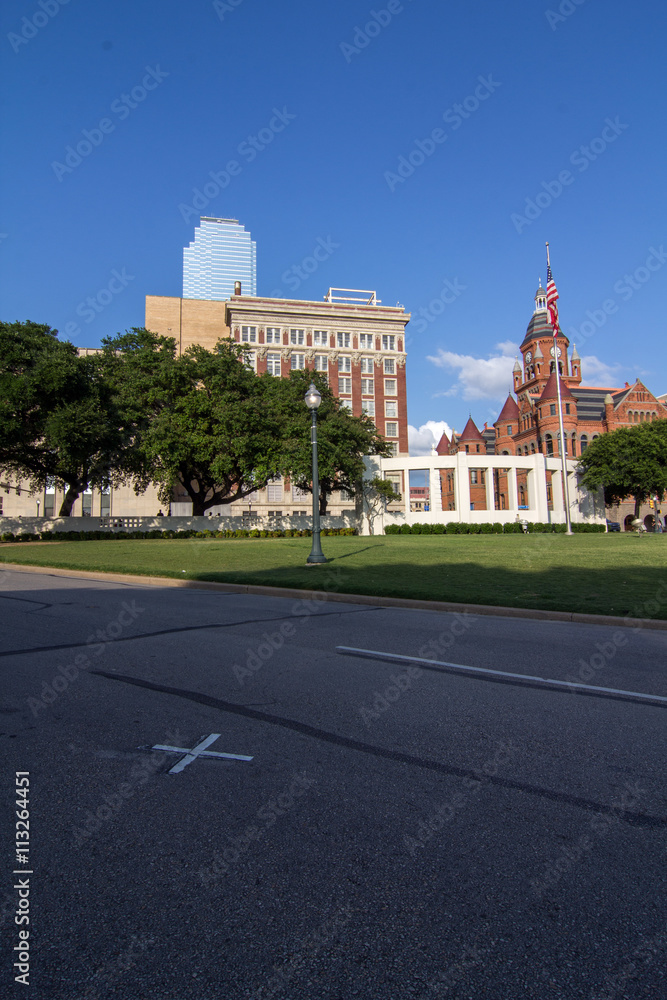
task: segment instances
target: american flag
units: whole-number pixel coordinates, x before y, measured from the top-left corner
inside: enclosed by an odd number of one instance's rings
[[[551,270],[550,264],[547,265],[547,308],[551,324],[552,325],[555,337],[560,333],[558,312],[557,301],[559,297]]]

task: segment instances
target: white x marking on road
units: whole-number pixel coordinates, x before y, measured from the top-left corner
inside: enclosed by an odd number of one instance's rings
[[[175,774],[180,772],[199,757],[203,757],[247,761],[251,761],[254,757],[241,755],[210,751],[206,749],[210,745],[222,735],[214,733],[203,739],[196,746],[191,749],[174,747],[165,745],[155,745],[150,749],[182,754],[186,755],[175,765],[169,770],[168,774]]]

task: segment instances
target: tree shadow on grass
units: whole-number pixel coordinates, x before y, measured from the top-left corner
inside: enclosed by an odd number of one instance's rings
[[[197,579],[233,583],[243,583],[343,593],[519,608],[608,615],[637,618],[667,619],[667,579],[663,567],[637,566],[612,568],[553,566],[541,571],[531,566],[525,570],[465,562],[430,565],[391,562],[360,567],[340,566],[340,557],[318,567],[288,567],[245,573],[237,571],[189,574]]]

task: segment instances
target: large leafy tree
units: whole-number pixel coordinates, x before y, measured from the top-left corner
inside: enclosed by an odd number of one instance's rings
[[[68,517],[79,494],[92,487],[103,488],[119,483],[123,477],[123,456],[130,434],[111,388],[105,378],[103,358],[96,354],[79,356],[74,345],[57,340],[57,332],[42,323],[0,323],[0,466],[18,477],[27,479],[32,489],[40,489],[51,483],[65,492],[59,515]]]
[[[336,490],[344,490],[353,495],[359,494],[365,469],[364,455],[390,456],[392,448],[380,434],[368,416],[354,417],[334,395],[324,374],[311,370],[297,370],[291,372],[288,379],[275,379],[268,375],[261,378],[271,385],[276,407],[280,414],[281,442],[280,471],[291,478],[297,487],[312,493],[312,450],[310,434],[311,414],[303,401],[311,381],[315,384],[323,398],[317,412],[317,430],[320,497],[320,513],[326,515],[329,495]]]
[[[273,399],[265,380],[259,379],[244,361],[244,349],[222,339],[211,352],[196,344],[176,358],[169,339],[134,330],[134,339],[116,339],[105,343],[111,370],[125,407],[131,410],[137,426],[136,444],[131,459],[136,490],[143,490],[151,481],[157,485],[160,502],[169,505],[178,486],[192,501],[194,515],[202,515],[211,507],[239,500],[265,485],[278,471],[280,447],[280,426]]]
[[[605,505],[610,506],[632,497],[635,502],[635,517],[639,516],[640,506],[653,496],[662,497],[667,490],[667,419],[625,427],[599,437],[589,445],[579,461],[579,468],[583,473],[581,480],[586,488],[594,491],[604,487]]]

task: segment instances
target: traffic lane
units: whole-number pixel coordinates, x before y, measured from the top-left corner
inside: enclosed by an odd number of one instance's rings
[[[350,607],[363,613],[358,625],[349,620],[349,635],[337,638],[338,643],[512,671],[610,687],[637,685],[635,689],[660,694],[667,648],[667,634],[644,626],[625,628],[483,616],[469,612],[462,615],[351,605],[328,600],[325,594],[295,599],[165,588],[93,582],[8,571],[13,593],[0,595],[4,651],[58,644],[123,641],[132,636],[222,626],[237,623],[249,640],[245,660],[237,665],[246,680],[268,656],[263,633],[275,641],[289,643],[315,614],[343,615]],[[295,630],[271,630],[271,620],[295,620]],[[365,612],[378,614],[373,633],[366,625]]]
[[[489,779],[477,786],[370,754],[361,756],[325,743],[309,753],[301,736],[280,728],[261,740],[266,768],[199,760],[198,771],[176,777],[157,772],[117,811],[113,799],[124,778],[131,782],[136,761],[122,755],[97,757],[92,772],[85,745],[74,748],[79,758],[73,769],[87,776],[74,793],[82,813],[67,835],[50,806],[50,830],[60,830],[47,853],[64,889],[56,899],[50,933],[76,943],[53,970],[78,988],[92,955],[116,954],[114,925],[123,929],[126,950],[137,936],[146,943],[132,986],[152,984],[153,996],[200,996],[224,982],[230,996],[248,996],[274,980],[276,963],[292,997],[313,996],[302,976],[325,975],[317,995],[332,996],[355,989],[368,996],[406,995],[418,984],[425,989],[445,971],[458,983],[466,977],[481,996],[577,996],[589,994],[562,990],[587,981],[588,964],[616,957],[621,943],[653,930],[655,879],[664,878],[660,856],[650,858],[653,832],[614,824],[591,850],[565,853],[566,870],[538,896],[530,883],[582,833],[580,813],[545,803],[545,820],[556,829],[557,842],[545,862],[519,793],[491,781],[494,769],[512,764],[501,755],[490,760]],[[562,991],[547,993],[533,982],[536,963]],[[108,799],[112,814],[87,827],[84,818]],[[208,717],[186,718],[186,724],[220,728],[220,713]],[[623,900],[613,914],[599,915],[602,896]],[[169,962],[177,943],[182,970],[176,974]],[[302,796],[289,792],[295,774],[305,786]],[[119,744],[116,718],[103,735]],[[245,836],[251,824],[265,828],[262,837]],[[281,812],[271,824],[267,818],[279,800]],[[186,941],[174,926],[186,922]],[[232,719],[224,739],[235,737]],[[109,976],[114,967],[96,960]],[[95,772],[101,782],[91,795]],[[134,700],[151,698],[144,689]],[[292,964],[300,946],[303,958]],[[269,741],[277,752],[268,758]]]
[[[475,967],[460,957],[466,947],[479,949],[475,938],[465,938],[472,925],[483,941],[486,924],[476,923],[474,906],[471,910],[467,902],[471,899],[479,906],[481,897],[470,889],[471,868],[466,845],[483,838],[500,868],[487,871],[479,862],[474,869],[478,891],[484,890],[484,909],[491,926],[499,929],[502,960],[499,958],[495,974],[497,984],[504,982],[503,973],[505,958],[514,955],[513,962],[520,961],[513,950],[516,944],[516,923],[521,927],[518,896],[507,897],[506,869],[514,879],[512,858],[520,869],[522,892],[526,892],[526,882],[544,883],[537,913],[531,909],[526,926],[537,932],[531,949],[528,949],[528,958],[535,960],[536,948],[542,947],[547,957],[547,967],[554,973],[563,956],[557,941],[546,935],[537,917],[546,907],[562,908],[562,896],[568,886],[567,872],[560,872],[564,865],[572,867],[578,883],[581,871],[588,870],[590,851],[578,842],[594,816],[580,807],[549,799],[538,801],[540,824],[535,831],[535,794],[526,806],[525,792],[490,779],[504,775],[489,775],[479,792],[493,794],[492,805],[473,823],[477,800],[473,789],[478,786],[466,786],[460,775],[445,773],[454,748],[448,724],[444,727],[446,738],[438,742],[437,714],[429,718],[428,711],[437,700],[435,689],[424,689],[415,714],[408,711],[409,699],[398,701],[393,711],[382,716],[377,734],[382,755],[354,750],[350,761],[350,747],[317,740],[317,751],[307,749],[313,738],[283,726],[271,726],[274,737],[262,736],[263,762],[267,767],[286,767],[248,800],[242,793],[252,791],[249,777],[227,797],[227,785],[221,791],[218,767],[226,768],[230,775],[236,766],[217,761],[198,761],[196,767],[209,769],[206,779],[197,777],[181,801],[182,785],[171,799],[167,809],[160,793],[149,797],[154,788],[159,788],[159,781],[181,780],[164,774],[167,762],[140,787],[148,792],[145,800],[138,786],[131,806],[137,805],[137,825],[132,824],[124,841],[120,834],[126,810],[114,813],[90,838],[80,837],[77,857],[89,848],[107,876],[101,881],[113,885],[127,877],[127,860],[136,856],[137,846],[149,835],[154,838],[148,853],[136,859],[151,875],[151,884],[130,892],[128,910],[118,911],[118,918],[138,915],[140,927],[148,904],[139,902],[137,893],[147,892],[153,908],[162,911],[164,894],[173,912],[184,912],[197,905],[188,894],[191,879],[202,881],[201,871],[213,871],[216,887],[221,879],[224,884],[244,870],[242,866],[248,864],[248,882],[243,882],[242,891],[266,918],[270,932],[266,948],[262,944],[255,955],[258,935],[261,941],[265,920],[256,921],[256,913],[233,911],[232,925],[238,929],[229,964],[215,966],[218,973],[241,985],[245,959],[241,956],[241,941],[244,955],[250,950],[254,957],[248,962],[260,983],[269,957],[274,963],[287,949],[293,949],[305,940],[312,943],[303,945],[304,959],[298,969],[305,972],[318,962],[329,962],[327,974],[333,983],[343,983],[346,989],[365,984],[370,990],[369,969],[383,970],[389,996],[397,987],[421,982],[426,974],[440,975],[435,966],[422,958],[416,963],[402,957],[401,944],[413,950],[425,936],[430,954],[455,977],[475,976]],[[197,730],[197,736],[209,729],[210,731],[224,730],[225,740],[233,737],[233,745],[225,743],[226,750],[251,752],[247,746],[238,746],[237,738],[247,735],[247,715],[237,719],[234,714],[172,692],[157,692],[151,688],[138,688],[119,677],[106,679],[108,687],[123,686],[130,689],[124,698],[109,691],[93,696],[95,676],[82,678],[82,686],[71,690],[82,701],[68,709],[72,718],[66,718],[65,701],[52,706],[61,715],[57,725],[53,718],[52,731],[60,734],[61,742],[68,730],[86,738],[73,745],[79,757],[58,786],[67,789],[69,780],[75,801],[82,803],[73,826],[83,830],[88,812],[96,812],[106,795],[114,796],[124,777],[131,779],[138,761],[121,755],[132,754],[136,728],[127,733],[130,713],[134,727],[150,719],[160,724],[159,742],[167,741],[167,723],[185,722],[188,731]],[[278,818],[266,834],[267,857],[258,842],[259,853],[255,854],[252,838],[247,845],[241,840],[250,820],[256,820],[260,808],[288,793],[296,765],[309,755],[321,766],[326,780],[325,802],[318,812],[313,805],[312,820],[310,819],[310,795],[303,797],[310,823],[309,840],[292,831],[290,817],[298,816],[294,808]],[[422,903],[423,888],[417,879],[418,891],[411,891],[411,878],[398,878],[396,893],[383,887],[387,881],[393,888],[396,869],[415,863],[422,855],[439,859],[438,871],[444,862],[439,853],[430,854],[439,842],[428,837],[428,829],[445,823],[445,834],[459,827],[466,814],[471,817],[471,831],[462,830],[452,841],[461,852],[460,865],[453,875],[448,860],[440,874],[428,871],[427,878],[434,884]],[[317,650],[319,671],[308,678],[311,701],[327,706],[332,691],[353,689],[359,679],[357,663],[347,676],[343,674],[340,658],[327,656],[332,621],[323,619],[316,624],[327,630],[321,648]],[[623,819],[615,821],[622,804],[612,809],[613,799],[602,803],[600,824],[609,826],[612,837],[597,833],[599,843],[596,855],[603,869],[613,871],[628,854],[631,860],[637,854],[636,844],[625,840],[629,825]],[[650,915],[630,889],[639,884],[643,900],[652,900],[650,887],[640,879],[632,864],[630,884],[622,886],[622,896],[632,909],[615,914],[613,922],[601,928],[616,949],[619,947],[618,933],[632,936],[633,930],[652,927]],[[338,941],[345,942],[347,912],[327,909],[341,882],[352,886],[359,904],[357,917],[348,917],[355,929],[355,942],[359,934],[358,923],[361,922],[361,939],[367,943],[361,954],[352,949],[367,978],[351,979],[345,950],[336,951]],[[168,921],[151,917],[149,937],[154,936],[155,943],[144,950],[155,950],[156,962],[150,962],[141,950],[141,966],[151,967],[148,981],[160,984],[161,967],[168,957],[165,941],[174,944]],[[390,757],[384,751],[412,749],[408,742],[417,735],[417,730],[427,731],[431,753],[445,763],[437,772]],[[443,898],[455,898],[460,921],[443,927],[436,917],[437,940],[427,937],[433,920],[433,906],[442,909]],[[229,942],[221,940],[222,929],[206,937],[207,929],[195,921],[196,933],[203,935],[204,951],[199,955],[199,968],[211,967],[205,942],[225,945],[224,952],[229,953]],[[62,901],[66,910],[68,902],[74,918],[73,930],[83,907],[91,908],[87,888]],[[386,966],[369,945],[380,937],[388,942],[393,958]],[[379,889],[372,873],[378,856],[393,860]],[[213,825],[212,804],[223,802],[235,811],[223,816],[222,830]],[[201,660],[201,650],[182,664],[183,681]],[[183,870],[186,884],[180,893],[173,890],[175,873]],[[630,828],[634,837],[641,831],[645,836],[644,847],[656,832],[653,828]],[[229,872],[223,868],[235,855],[225,857],[225,851],[239,849],[240,857]],[[480,761],[478,740],[467,737],[476,766]],[[449,942],[462,945],[462,951],[443,948],[440,936],[446,931]],[[43,739],[42,753],[52,760],[54,739]],[[108,903],[112,907],[120,905],[122,894],[117,887]],[[332,933],[331,949],[313,942]],[[280,967],[288,978],[295,967],[286,960]],[[210,670],[212,687],[220,682],[220,672]],[[296,901],[306,900],[309,922],[303,920],[302,905]],[[543,698],[544,692],[524,692],[524,698]],[[463,698],[463,682],[457,678],[460,689],[455,702],[460,705]],[[406,782],[394,769],[408,768],[410,772]],[[504,698],[516,698],[516,690],[503,688]],[[209,837],[208,851],[198,852],[207,832]],[[630,730],[641,728],[641,720],[627,721]],[[124,847],[120,860],[114,856],[116,842]],[[548,865],[553,862],[561,876],[555,880]],[[284,708],[294,701],[289,693],[283,693]],[[563,845],[578,862],[558,853]],[[474,718],[474,699],[466,714],[469,722]],[[121,768],[108,785],[109,768]],[[470,808],[467,814],[456,795],[463,796]],[[526,716],[535,716],[535,707],[523,706]],[[100,890],[106,906],[109,892],[101,883]],[[477,730],[493,730],[493,718]],[[195,851],[199,867],[196,872],[190,870]],[[400,969],[406,968],[406,979],[395,963],[396,956],[401,955]],[[286,946],[284,932],[285,921],[294,930],[288,934]],[[509,838],[507,825],[512,819],[516,829]],[[311,922],[317,912],[328,924]],[[58,816],[58,801],[46,813]],[[96,748],[94,760],[87,759],[91,744]],[[295,758],[292,740],[298,741],[299,757]],[[228,848],[228,830],[237,847]],[[74,884],[79,871],[71,871],[70,885]],[[462,878],[465,892],[454,891]],[[367,766],[371,766],[371,778],[363,779]],[[536,729],[544,728],[539,718],[533,720]],[[333,689],[325,688],[324,680],[333,680]],[[274,881],[262,883],[262,871]],[[301,712],[308,724],[317,720]],[[253,720],[263,731],[269,724]],[[316,662],[306,649],[309,666]],[[545,835],[555,831],[555,838],[545,841]],[[197,953],[189,955],[197,969]],[[485,971],[493,964],[490,958],[484,962]],[[330,870],[326,863],[333,857],[335,866]],[[118,748],[121,731],[126,742]],[[104,941],[104,927],[96,928]],[[421,789],[423,798],[416,798],[416,789]],[[298,989],[290,977],[290,990]],[[150,895],[156,878],[156,895]],[[81,777],[76,785],[72,772]],[[496,703],[496,719],[502,715]],[[207,888],[202,883],[198,898]],[[238,721],[244,725],[234,730],[234,724]],[[70,843],[76,836],[70,828]],[[612,852],[607,845],[619,845]],[[127,666],[124,659],[115,664]],[[288,676],[288,663],[282,676]],[[423,841],[423,848],[413,844]],[[472,945],[461,943],[472,939]],[[532,867],[525,863],[532,858]]]
[[[654,786],[661,758],[653,751],[663,743],[664,709],[641,705],[628,714],[601,705],[607,699],[585,698],[562,691],[549,696],[542,689],[530,689],[530,699],[516,699],[512,686],[430,670],[412,671],[382,662],[341,657],[334,652],[336,643],[364,620],[368,633],[377,620],[374,611],[357,613],[345,609],[304,621],[290,644],[274,649],[269,660],[249,678],[237,673],[247,648],[243,645],[258,625],[249,624],[226,630],[223,644],[216,629],[161,635],[99,648],[102,655],[80,671],[68,650],[16,657],[15,694],[7,727],[13,732],[61,715],[65,704],[73,698],[82,717],[97,700],[104,711],[108,687],[90,682],[95,676],[115,680],[128,688],[129,699],[141,684],[168,700],[175,698],[260,720],[265,709],[284,726],[295,720],[340,737],[391,747],[396,724],[400,725],[400,741],[407,751],[424,758],[441,751],[454,767],[481,766],[491,742],[489,734],[501,732],[504,739],[518,741],[525,750],[518,764],[516,781],[554,795],[568,795],[588,801],[587,783],[599,798],[622,786],[628,774],[639,769]],[[142,726],[152,732],[150,712],[139,716]],[[591,772],[585,775],[581,768],[582,751],[587,754]],[[10,657],[3,661],[6,670],[15,669]],[[402,702],[396,723],[396,698]],[[414,613],[404,613],[404,621],[416,617]],[[159,732],[150,739],[165,742]]]
[[[46,646],[91,645],[100,642],[122,642],[133,636],[178,630],[192,631],[209,626],[223,626],[236,621],[258,622],[283,617],[286,607],[295,608],[287,614],[304,614],[299,601],[268,597],[259,599],[245,593],[237,594],[182,588],[158,588],[141,585],[139,577],[136,585],[64,577],[6,571],[0,581],[0,620],[3,624],[0,651],[31,650]],[[328,603],[325,598],[306,613],[316,613],[320,602],[324,607]]]

